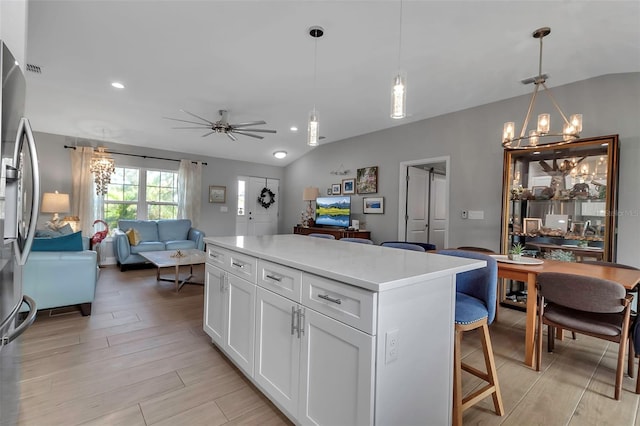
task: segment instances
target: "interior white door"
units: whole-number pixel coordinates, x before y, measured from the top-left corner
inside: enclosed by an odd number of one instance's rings
[[[406,230],[406,240],[414,242],[428,242],[428,185],[429,173],[423,169],[416,167],[407,167],[407,207]]]
[[[429,209],[429,218],[428,229],[429,231],[428,242],[436,245],[437,248],[445,248],[446,235],[448,227],[447,228],[448,212],[446,198],[446,177],[441,174],[430,172]]]
[[[243,181],[245,190],[244,199],[245,209],[238,208],[236,219],[236,234],[256,236],[261,235],[272,235],[277,233],[277,227],[279,204],[279,180],[260,177],[239,177],[238,181]],[[268,207],[264,207],[259,201],[262,192],[265,188],[269,190],[274,194],[273,201]]]

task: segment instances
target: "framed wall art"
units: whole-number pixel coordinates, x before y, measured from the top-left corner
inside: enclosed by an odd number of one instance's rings
[[[349,194],[354,194],[355,192],[355,181],[354,177],[349,179],[343,179],[342,182],[342,194],[348,195]]]
[[[363,197],[363,212],[366,214],[384,214],[384,197]]]
[[[368,167],[357,169],[356,181],[357,193],[362,194],[376,193],[377,191],[378,169],[377,165],[372,167]]]
[[[331,194],[334,195],[340,195],[341,193],[341,184],[337,183],[338,184],[332,184],[331,190]]]
[[[525,218],[523,221],[524,232],[527,234],[536,234],[542,227],[542,220],[539,218]]]
[[[212,203],[225,203],[226,201],[226,186],[209,186],[209,202]]]

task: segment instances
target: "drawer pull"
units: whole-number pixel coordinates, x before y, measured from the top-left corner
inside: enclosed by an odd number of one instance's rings
[[[236,263],[238,262],[232,262],[232,265],[239,268],[244,268],[246,264]]]
[[[333,303],[340,304],[342,303],[341,299],[337,298],[333,298],[327,295],[318,294],[318,297],[322,299],[326,300]]]
[[[214,253],[210,253],[210,257],[211,257],[215,259],[216,259],[220,256],[218,254]]]
[[[280,282],[283,280],[281,279],[283,278],[279,277],[273,275],[267,274],[266,277],[267,278],[271,279],[275,281]]]

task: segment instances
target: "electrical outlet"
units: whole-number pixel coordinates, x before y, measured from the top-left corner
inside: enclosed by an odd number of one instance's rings
[[[467,219],[468,217],[468,211],[466,210],[462,210],[461,213],[461,218],[463,219]]]
[[[385,363],[390,363],[397,360],[398,356],[399,340],[399,330],[392,330],[385,333]]]

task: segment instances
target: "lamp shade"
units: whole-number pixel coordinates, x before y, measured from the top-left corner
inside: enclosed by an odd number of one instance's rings
[[[303,201],[315,201],[316,199],[319,195],[319,189],[316,187],[305,187],[303,191]]]
[[[44,193],[41,206],[41,212],[46,213],[61,213],[70,211],[70,203],[68,194],[62,194],[57,192],[53,193]]]

